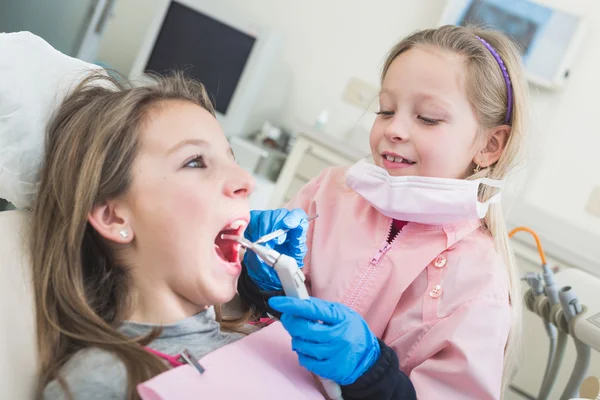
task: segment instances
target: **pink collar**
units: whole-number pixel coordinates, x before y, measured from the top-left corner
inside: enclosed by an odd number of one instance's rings
[[[185,364],[184,362],[180,361],[181,360],[181,356],[177,356],[177,357],[166,354],[158,351],[149,347],[144,347],[145,350],[166,361],[173,367],[178,367]]]

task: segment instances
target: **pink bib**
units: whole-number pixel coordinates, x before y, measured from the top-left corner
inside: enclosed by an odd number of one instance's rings
[[[221,400],[255,399],[270,400],[321,400],[325,398],[320,391],[320,386],[312,374],[299,365],[297,356],[291,347],[291,338],[280,323],[276,322],[240,340],[218,349],[202,358],[200,362],[205,371],[202,375],[192,366],[186,364],[167,371],[139,385],[137,389],[142,400],[189,400],[201,398],[213,398]]]

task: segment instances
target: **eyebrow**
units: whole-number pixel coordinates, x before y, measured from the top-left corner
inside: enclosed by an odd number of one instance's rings
[[[440,97],[426,93],[422,92],[417,94],[417,96],[420,100],[431,101],[438,103],[439,103],[443,106],[453,109],[454,108],[452,103]]]
[[[454,105],[450,102],[447,101],[440,97],[424,92],[418,92],[416,95],[417,98],[422,101],[427,101],[427,100],[439,103],[443,106],[451,110],[455,109]],[[386,94],[394,97],[394,91],[384,88],[382,88],[379,93],[380,96]]]
[[[167,152],[167,154],[171,154],[182,148],[186,146],[191,145],[202,147],[209,147],[210,145],[207,141],[200,139],[186,139],[171,147]]]

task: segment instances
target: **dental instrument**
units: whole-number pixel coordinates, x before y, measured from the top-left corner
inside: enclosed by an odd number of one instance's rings
[[[290,229],[279,229],[272,232],[261,237],[253,243],[256,244],[263,244],[268,242],[290,231]],[[318,214],[315,215],[307,219],[307,223],[315,219],[320,215]]]
[[[295,259],[279,252],[248,240],[240,236],[222,234],[221,238],[225,240],[231,240],[236,241],[249,250],[254,252],[270,266],[274,268],[282,284],[285,295],[302,299],[309,299],[310,297],[306,287],[304,283],[306,279],[301,269],[299,268]],[[331,400],[343,400],[340,386],[336,383],[330,380],[319,377],[325,391]]]

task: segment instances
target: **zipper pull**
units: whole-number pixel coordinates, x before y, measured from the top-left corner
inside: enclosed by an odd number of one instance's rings
[[[370,263],[373,264],[377,264],[385,254],[391,247],[391,243],[386,242],[385,243],[378,251],[376,255],[371,258]]]

